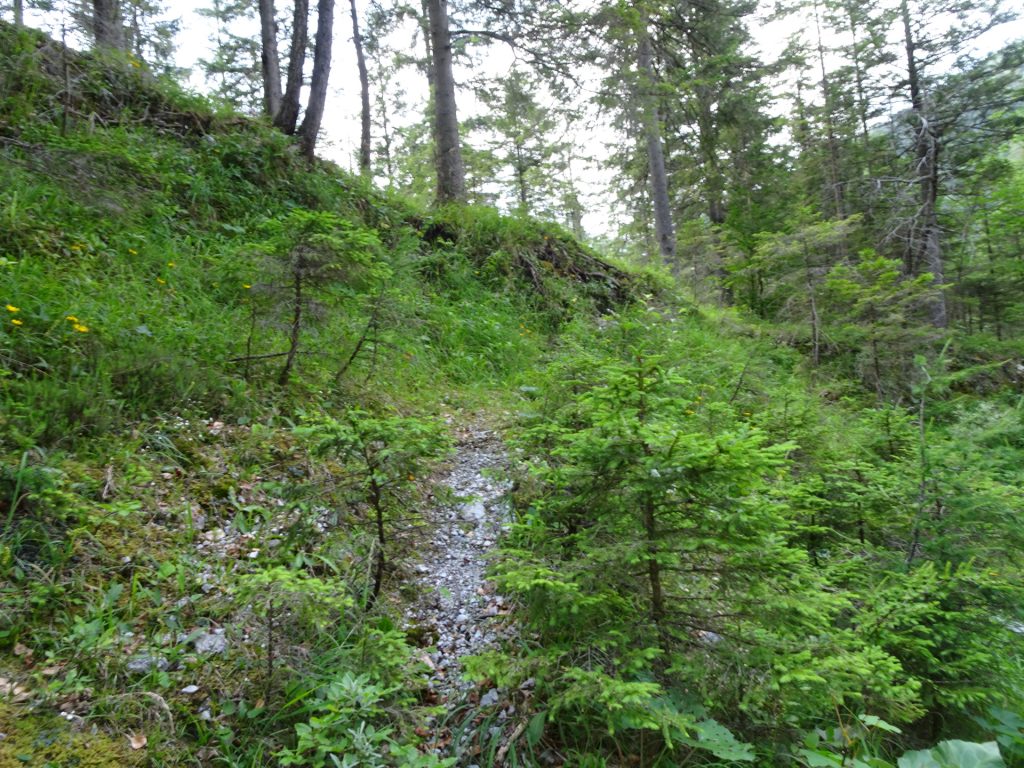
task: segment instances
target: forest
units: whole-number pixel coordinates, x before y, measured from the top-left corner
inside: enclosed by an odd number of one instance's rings
[[[1018,9],[999,0],[420,0],[278,1],[0,0],[0,767],[576,768],[1024,768],[1024,49]]]

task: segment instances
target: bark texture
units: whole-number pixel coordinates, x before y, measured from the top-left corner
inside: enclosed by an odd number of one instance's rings
[[[446,0],[428,0],[428,8],[434,79],[434,117],[436,142],[437,198],[439,203],[458,201],[465,199],[465,172],[461,153],[455,95],[455,87],[452,62],[452,52]]]
[[[671,213],[666,166],[661,136],[660,119],[656,95],[652,92],[655,79],[653,46],[645,25],[639,32],[639,52],[638,63],[641,79],[643,117],[648,159],[650,184],[655,217],[655,232],[662,261],[675,272],[679,269],[675,257],[675,236]]]
[[[317,26],[312,77],[309,97],[303,121],[299,129],[300,142],[303,155],[309,159],[313,159],[318,135],[324,114],[331,64],[331,55],[333,39],[334,0],[318,0],[317,9]]]
[[[941,137],[929,115],[923,91],[921,74],[916,56],[917,44],[914,38],[910,12],[907,0],[901,0],[900,8],[904,31],[907,69],[907,82],[910,92],[915,134],[915,170],[919,187],[920,202],[917,217],[910,227],[907,266],[909,272],[919,272],[922,267],[933,275],[934,288],[927,307],[931,323],[938,328],[945,328],[948,324],[946,299],[942,286],[944,282],[944,268],[937,208],[939,185],[939,156],[941,145]]]
[[[280,67],[277,43],[277,27],[275,17],[274,0],[259,0],[259,12],[261,32],[261,67],[263,79],[265,113],[273,119],[278,113],[280,109],[282,95],[281,90]]]
[[[308,26],[309,4],[308,0],[295,0],[286,84],[280,107],[274,118],[274,125],[288,135],[295,134],[300,108],[300,98],[303,81],[303,75],[308,39]]]
[[[124,49],[124,36],[120,5],[118,0],[93,0],[93,29],[96,48],[107,48]]]
[[[359,158],[360,173],[367,175],[371,174],[371,109],[368,73],[359,26],[357,9],[355,0],[350,0],[350,5],[353,33],[353,43],[355,48],[360,85],[361,101],[361,136]]]

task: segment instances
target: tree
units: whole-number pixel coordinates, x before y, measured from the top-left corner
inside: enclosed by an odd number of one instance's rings
[[[269,308],[273,311],[282,313],[281,322],[287,328],[288,346],[287,351],[250,359],[272,359],[283,357],[284,363],[277,377],[278,385],[285,386],[289,383],[298,358],[303,333],[316,319],[317,299],[342,284],[375,287],[390,277],[390,269],[380,260],[380,242],[374,233],[332,213],[294,209],[284,216],[269,220],[262,227],[265,237],[254,249],[268,257],[263,272],[268,275],[268,282],[257,286],[256,293],[270,296]]]
[[[911,227],[907,248],[908,271],[913,273],[920,264],[924,264],[933,276],[936,288],[930,311],[932,324],[943,329],[948,322],[945,296],[943,290],[944,274],[937,209],[939,190],[939,154],[941,150],[940,136],[933,123],[925,102],[923,74],[919,66],[918,49],[923,44],[912,23],[908,0],[901,0],[900,13],[903,26],[906,55],[907,86],[910,97],[914,138],[915,165],[920,189],[920,209]]]
[[[180,20],[162,18],[167,9],[160,3],[149,0],[127,0],[123,8],[127,17],[125,27],[125,47],[136,57],[147,62],[151,69],[158,69],[177,75],[183,74],[174,64],[175,40],[180,28]]]
[[[341,419],[326,417],[300,429],[300,433],[311,437],[315,444],[314,452],[320,456],[336,455],[352,467],[351,477],[372,510],[375,539],[372,587],[366,605],[371,607],[381,593],[391,540],[387,531],[390,516],[395,512],[409,512],[408,496],[415,488],[414,479],[423,474],[431,461],[441,458],[451,447],[442,424],[412,417],[378,416],[353,408],[346,411]]]
[[[565,177],[569,172],[567,156],[569,143],[552,137],[561,126],[557,109],[543,105],[535,96],[543,92],[541,85],[517,66],[503,78],[500,90],[484,90],[480,98],[488,108],[488,113],[469,124],[472,131],[486,133],[488,150],[493,154],[496,166],[508,172],[502,177],[510,207],[525,214],[554,214],[562,209],[564,195],[571,184]],[[502,175],[499,169],[491,178]]]
[[[638,55],[639,85],[644,135],[647,150],[648,170],[654,211],[655,229],[659,252],[664,263],[676,272],[678,268],[675,258],[676,243],[670,204],[667,172],[661,134],[661,120],[655,88],[656,78],[654,63],[654,48],[647,28],[648,24],[646,15],[641,13],[638,27],[636,31]]]
[[[278,33],[274,0],[259,0],[259,14],[261,38],[261,67],[264,97],[264,113],[272,119],[279,113],[282,97],[278,48]]]
[[[93,16],[93,34],[95,43],[98,48],[124,49],[125,43],[120,0],[92,0]]]
[[[433,112],[435,139],[435,159],[437,175],[437,200],[441,203],[456,202],[465,199],[465,169],[462,157],[455,96],[455,86],[452,57],[452,46],[449,24],[447,0],[427,0],[433,76]]]
[[[213,7],[198,9],[198,14],[212,20],[215,25],[214,54],[212,58],[198,60],[208,81],[212,80],[216,83],[212,93],[236,109],[257,113],[265,109],[261,72],[261,44],[251,36],[233,31],[233,27],[239,22],[251,21],[253,17],[253,6],[245,0],[213,0]]]
[[[331,53],[333,37],[333,22],[334,0],[318,0],[317,9],[318,18],[310,93],[303,120],[298,132],[302,154],[309,159],[313,159],[316,144],[325,107],[331,64]]]
[[[350,0],[350,5],[353,33],[353,43],[356,54],[360,86],[361,106],[361,126],[359,160],[360,171],[365,175],[370,175],[372,146],[371,131],[371,109],[368,72],[366,62],[362,37],[360,33],[356,3],[355,0]]]
[[[303,73],[308,41],[308,26],[309,4],[308,0],[294,0],[294,5],[288,68],[285,89],[280,101],[279,109],[273,117],[273,124],[289,135],[295,133],[300,110],[300,102],[301,90],[304,84]]]

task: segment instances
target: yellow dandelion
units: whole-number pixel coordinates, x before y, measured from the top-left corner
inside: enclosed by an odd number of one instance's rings
[[[67,317],[66,315],[66,320],[73,323],[79,323],[80,321],[78,317],[77,319],[77,316],[72,315],[68,315]]]
[[[11,323],[16,326],[22,326],[24,322],[20,320],[15,318],[11,320]]]
[[[7,311],[12,313],[16,313],[21,311],[20,308],[11,304],[7,304],[6,307]]]
[[[79,323],[75,323],[73,326],[74,330],[80,333],[88,333],[90,329],[83,324]]]
[[[166,284],[166,280],[163,279],[158,277],[156,279],[157,283],[162,285]]]

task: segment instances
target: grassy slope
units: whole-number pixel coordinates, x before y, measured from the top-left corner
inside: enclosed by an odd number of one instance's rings
[[[293,723],[309,717],[311,691],[346,670],[362,672],[376,722],[393,721],[395,745],[412,743],[429,701],[416,688],[417,657],[387,619],[394,593],[369,616],[353,608],[367,589],[368,527],[360,497],[332,462],[316,462],[292,427],[302,413],[341,412],[353,407],[428,421],[459,406],[499,409],[569,316],[623,304],[643,281],[603,262],[556,228],[476,210],[420,211],[324,163],[309,167],[298,159],[290,141],[257,122],[212,112],[208,105],[150,77],[133,61],[101,61],[65,50],[47,39],[0,25],[0,321],[0,502],[6,530],[0,546],[0,684],[29,692],[0,711],[0,764],[89,759],[88,765],[203,762],[258,763],[293,738]],[[320,275],[306,275],[308,303],[297,364],[288,387],[277,385],[285,352],[288,347],[293,260],[280,226],[298,211],[320,212],[347,238]],[[253,602],[259,578],[277,566],[295,576],[276,601],[276,663],[266,672],[267,620]],[[230,639],[225,654],[197,654],[193,636],[218,628]],[[130,736],[145,733],[145,751],[126,750]],[[58,732],[68,753],[54,759],[51,734]],[[150,669],[132,673],[129,661],[153,658]],[[316,606],[303,599],[318,588],[325,590]],[[70,96],[62,92],[64,65],[69,69]],[[99,727],[98,737],[73,737]]]
[[[99,741],[66,741],[73,753],[104,764],[260,764],[295,740],[295,727],[322,713],[325,683],[359,694],[365,704],[359,719],[391,731],[373,736],[375,753],[445,736],[423,728],[432,700],[417,686],[419,655],[392,626],[408,552],[398,550],[386,595],[370,614],[358,609],[368,585],[369,529],[364,496],[346,477],[351,466],[314,458],[311,443],[292,428],[307,414],[342,413],[353,407],[425,424],[463,408],[485,408],[491,417],[559,408],[536,400],[539,391],[566,393],[551,359],[585,360],[611,326],[596,315],[634,303],[633,319],[662,327],[666,319],[641,301],[658,280],[609,266],[556,228],[479,209],[423,211],[322,163],[310,168],[297,158],[289,141],[257,122],[211,111],[210,106],[150,78],[129,60],[100,62],[1,25],[0,93],[0,306],[0,487],[0,514],[7,517],[0,552],[0,678],[28,693],[0,710],[0,761],[45,765],[54,727],[66,738],[96,730]],[[844,381],[807,385],[800,358],[731,316],[672,312],[668,336],[651,335],[671,362],[708,392],[708,403],[762,427],[776,439],[798,438],[797,475],[874,443],[883,413],[839,400],[856,389]],[[299,210],[324,214],[345,239],[328,268],[310,278],[298,363],[287,387],[277,384],[286,350],[292,281],[288,228]],[[195,637],[222,628],[230,643],[224,654],[197,653]],[[267,672],[267,605],[272,606],[276,657]],[[147,656],[168,665],[130,672],[128,662]],[[147,735],[146,750],[125,750],[130,735]],[[413,501],[424,491],[418,477],[405,490]],[[63,96],[65,56],[72,89]],[[69,726],[52,716],[58,709],[71,714]],[[347,712],[341,693],[332,710]]]

